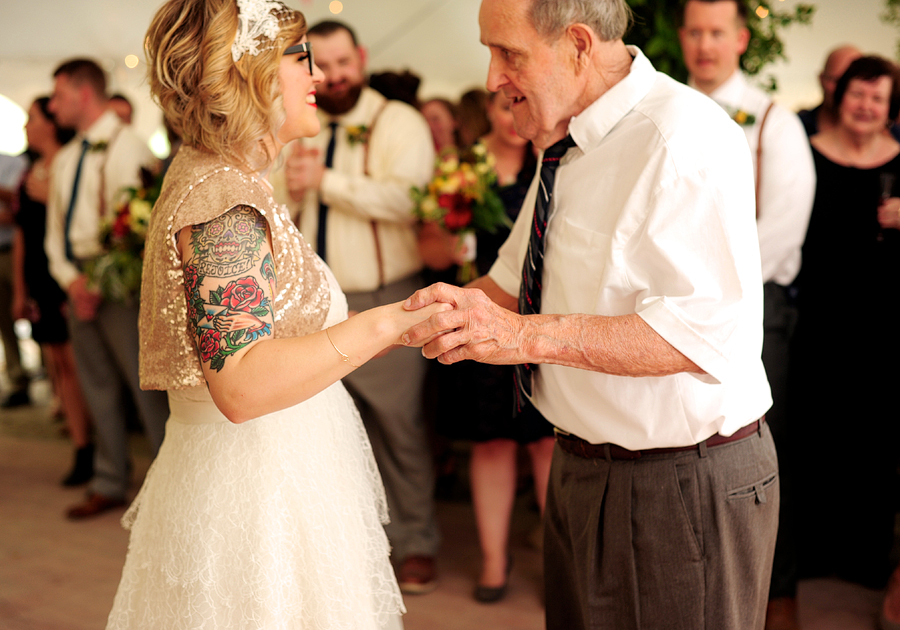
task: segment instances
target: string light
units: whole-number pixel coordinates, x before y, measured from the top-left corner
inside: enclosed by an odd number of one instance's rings
[[[139,58],[135,55],[131,54],[126,56],[124,62],[127,67],[131,69],[136,68],[139,62]]]
[[[762,19],[768,16],[769,12],[765,7],[761,6],[760,6],[756,9],[756,13],[760,19]]]
[[[329,9],[332,14],[340,14],[343,9],[343,3],[338,0],[333,0],[329,5]]]

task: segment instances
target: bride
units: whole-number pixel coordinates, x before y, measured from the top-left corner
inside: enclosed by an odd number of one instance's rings
[[[315,85],[324,79],[312,60],[303,14],[270,0],[168,0],[154,17],[146,37],[150,90],[185,143],[171,165],[153,213],[146,248],[140,324],[142,388],[167,390],[171,411],[163,444],[139,494],[122,521],[131,529],[130,546],[107,628],[184,628],[375,629],[398,623],[403,606],[388,556],[388,544],[381,525],[386,515],[383,491],[365,431],[340,379],[395,342],[406,329],[446,306],[406,313],[399,303],[366,311],[347,320],[346,302],[328,268],[311,250],[272,196],[265,174],[284,143],[319,132],[315,110]]]

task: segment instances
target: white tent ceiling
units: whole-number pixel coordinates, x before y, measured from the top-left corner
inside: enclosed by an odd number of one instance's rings
[[[148,137],[159,122],[143,82],[144,64],[130,71],[124,64],[125,55],[133,54],[143,59],[142,42],[149,22],[163,0],[0,0],[0,92],[25,108],[36,95],[48,92],[52,85],[50,75],[61,60],[77,56],[90,56],[100,61],[110,73],[112,91],[121,91],[137,102],[137,127]],[[478,42],[477,12],[481,0],[343,0],[343,11],[337,16],[328,11],[330,0],[286,0],[286,4],[304,12],[310,23],[325,19],[339,19],[354,27],[360,40],[369,49],[369,69],[373,71],[410,69],[424,79],[419,93],[424,96],[443,94],[453,97],[472,86],[483,84],[489,53]]]

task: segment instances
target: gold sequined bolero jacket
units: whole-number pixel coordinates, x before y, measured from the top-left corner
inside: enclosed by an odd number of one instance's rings
[[[274,299],[275,324],[272,331],[275,337],[301,336],[321,330],[330,306],[330,292],[322,263],[305,241],[283,207],[277,205],[272,196],[270,186],[257,174],[248,173],[212,154],[188,147],[181,147],[167,172],[160,197],[152,211],[145,250],[139,325],[140,341],[140,379],[142,389],[165,390],[185,389],[205,383],[194,340],[188,324],[181,256],[177,248],[177,232],[188,226],[205,223],[239,205],[249,206],[258,210],[268,223],[277,277],[277,287]]]

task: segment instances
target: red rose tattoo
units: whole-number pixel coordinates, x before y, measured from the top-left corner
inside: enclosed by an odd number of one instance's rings
[[[199,349],[202,362],[208,362],[220,352],[221,346],[221,332],[209,329],[201,329],[199,332]]]
[[[250,312],[261,306],[265,297],[255,278],[251,277],[246,277],[230,283],[222,292],[220,305],[227,307],[229,309]]]

